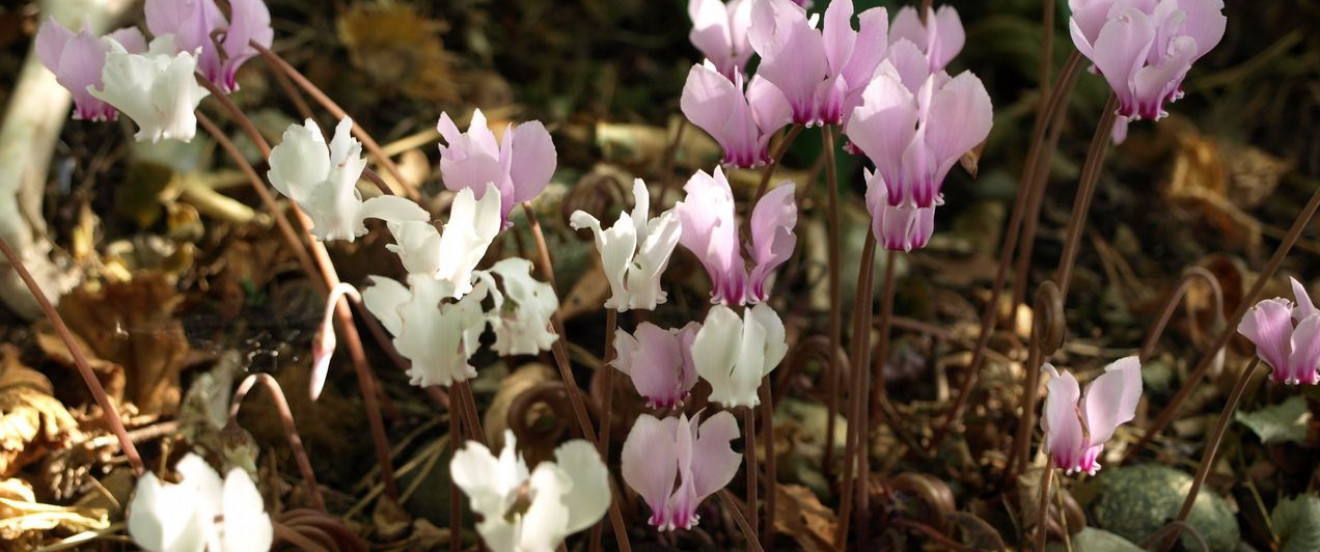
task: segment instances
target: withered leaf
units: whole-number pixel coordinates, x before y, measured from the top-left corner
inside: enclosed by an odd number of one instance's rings
[[[832,541],[837,524],[837,520],[834,512],[820,503],[815,494],[806,487],[798,485],[777,485],[776,489],[775,528],[778,533],[789,535],[807,552],[823,552],[833,550]]]
[[[25,465],[43,456],[51,447],[64,447],[77,431],[77,423],[58,400],[51,396],[52,388],[45,376],[21,364],[18,350],[9,344],[0,345],[0,476],[6,477],[12,475]]]

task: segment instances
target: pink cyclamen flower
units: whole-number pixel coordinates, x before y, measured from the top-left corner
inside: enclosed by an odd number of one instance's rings
[[[615,333],[614,346],[617,357],[609,364],[630,377],[637,392],[646,398],[648,407],[658,409],[681,406],[697,380],[692,353],[692,344],[702,324],[693,321],[681,329],[664,329],[648,322],[642,322],[632,335],[618,328]]]
[[[792,108],[792,122],[809,126],[817,124],[840,124],[860,99],[860,94],[887,53],[888,17],[885,8],[873,8],[859,14],[859,30],[852,29],[853,0],[834,0],[826,9],[821,30],[813,28],[804,9],[790,0],[757,0],[752,10],[752,23],[748,35],[752,47],[762,57],[757,73],[779,88]]]
[[[905,39],[892,45],[890,57],[882,66],[863,94],[863,103],[855,109],[844,130],[850,141],[876,165],[878,174],[886,188],[888,205],[927,208],[940,204],[942,182],[958,159],[987,137],[993,122],[991,101],[980,79],[968,71],[951,78],[943,72],[930,74],[926,58],[915,45]]]
[[[937,72],[944,69],[948,64],[961,50],[965,43],[965,31],[956,9],[946,5],[937,10],[931,9],[927,12],[926,23],[923,23],[916,8],[906,6],[900,9],[890,26],[889,37],[891,44],[903,39],[907,40],[918,46],[927,57],[930,71]]]
[[[1070,32],[1078,51],[1092,61],[1094,69],[1105,77],[1119,100],[1118,119],[1114,131],[1114,141],[1123,141],[1129,121],[1141,119],[1158,120],[1168,115],[1163,106],[1183,97],[1181,84],[1192,64],[1216,46],[1223,36],[1226,25],[1222,0],[1071,0]]]
[[[466,188],[474,191],[478,200],[483,197],[487,183],[494,183],[501,193],[501,211],[504,229],[513,225],[508,216],[514,206],[537,196],[549,183],[557,165],[557,153],[549,133],[539,121],[531,121],[514,126],[510,124],[500,143],[488,126],[485,115],[479,109],[474,111],[468,131],[462,134],[447,113],[442,113],[436,127],[447,144],[439,146],[441,156],[440,169],[445,186],[455,192]]]
[[[1320,365],[1320,312],[1311,301],[1303,285],[1295,279],[1290,279],[1297,303],[1293,304],[1282,298],[1267,299],[1258,303],[1240,322],[1238,331],[1256,345],[1259,358],[1271,366],[1273,381],[1290,385],[1303,384],[1312,385],[1320,381],[1317,370]]]
[[[76,34],[66,28],[51,17],[39,30],[35,39],[35,48],[38,58],[56,77],[57,82],[71,92],[75,105],[73,119],[93,121],[116,120],[118,112],[114,107],[93,95],[88,89],[102,87],[102,74],[106,58],[112,49],[111,42],[119,43],[128,53],[142,54],[147,50],[145,38],[136,28],[123,28],[100,38],[92,33],[89,22],[85,22],[82,30]]]
[[[652,511],[649,523],[662,531],[680,528],[688,529],[698,524],[697,506],[707,497],[727,485],[732,479],[742,461],[742,455],[733,451],[729,443],[741,435],[733,414],[723,410],[699,425],[685,415],[661,420],[646,414],[639,416],[624,443],[621,458],[623,478],[628,485],[642,496]]]
[[[934,218],[936,206],[944,203],[941,196],[928,207],[920,207],[906,201],[895,206],[888,203],[889,191],[884,179],[875,172],[864,170],[867,186],[865,197],[867,209],[872,214],[872,230],[879,244],[887,250],[896,251],[908,251],[925,247],[934,231]]]
[[[1117,360],[1106,367],[1105,372],[1089,384],[1083,396],[1075,378],[1068,372],[1059,372],[1048,362],[1041,369],[1051,374],[1041,425],[1045,435],[1044,446],[1054,465],[1070,474],[1083,471],[1093,476],[1101,467],[1097,459],[1116,428],[1132,419],[1142,392],[1141,368],[1137,356],[1131,356]]]
[[[144,7],[147,28],[154,35],[172,35],[180,51],[194,52],[200,50],[198,57],[198,71],[218,87],[227,92],[232,92],[238,89],[235,79],[239,67],[259,52],[249,43],[254,42],[268,48],[274,40],[269,11],[263,0],[229,0],[231,18],[227,21],[214,0],[147,0]]]
[[[733,80],[737,74],[742,72],[753,52],[747,37],[747,30],[751,22],[751,8],[754,0],[730,0],[726,3],[720,0],[689,0],[688,13],[694,25],[688,36],[693,45],[714,65],[718,72],[729,80]]]
[[[717,166],[712,175],[699,170],[683,188],[687,193],[684,200],[675,206],[683,229],[678,242],[695,254],[706,269],[712,281],[712,303],[737,305],[763,302],[767,297],[773,271],[786,261],[795,247],[796,237],[793,231],[798,220],[793,184],[787,181],[764,195],[753,209],[751,225],[751,241],[746,247],[754,265],[749,275],[740,249],[732,190],[722,170]]]
[[[724,153],[722,164],[749,169],[769,162],[768,146],[771,136],[791,120],[791,109],[783,95],[776,87],[758,76],[751,79],[744,94],[742,73],[735,74],[732,81],[723,77],[708,63],[693,66],[685,82],[680,105],[685,116],[695,125],[703,129],[719,143]]]

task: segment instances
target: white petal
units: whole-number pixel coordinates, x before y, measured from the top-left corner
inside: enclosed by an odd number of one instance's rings
[[[740,391],[734,388],[733,373],[740,359],[738,344],[742,342],[743,322],[728,306],[715,305],[710,310],[692,345],[692,353],[696,372],[712,386],[710,400],[729,406],[740,404],[747,404],[749,397],[736,395]]]
[[[227,475],[224,482],[223,509],[224,522],[223,541],[223,552],[236,552],[265,551],[270,549],[273,538],[273,528],[260,494],[247,473],[238,468],[233,468]]]
[[[599,521],[608,509],[611,499],[609,484],[609,472],[597,452],[586,440],[576,439],[561,445],[555,452],[556,462],[572,482],[572,489],[562,497],[569,514],[565,533],[571,534],[584,529]]]
[[[471,189],[464,189],[457,194],[451,209],[451,216],[440,239],[440,265],[435,277],[451,282],[454,287],[454,297],[460,297],[471,289],[472,272],[501,228],[501,194],[495,186],[488,184],[485,193],[480,200],[476,200]]]

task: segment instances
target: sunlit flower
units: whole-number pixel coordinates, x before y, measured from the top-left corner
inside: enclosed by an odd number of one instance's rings
[[[781,90],[791,107],[793,122],[806,125],[825,124],[840,124],[860,99],[860,94],[885,56],[888,42],[888,17],[885,8],[873,8],[859,14],[859,30],[852,29],[853,0],[833,0],[826,9],[822,29],[815,29],[803,8],[790,0],[757,0],[752,9],[752,21],[748,36],[752,47],[762,57],[756,72]]]
[[[791,120],[791,109],[783,95],[774,85],[759,77],[753,77],[744,94],[742,73],[736,73],[731,80],[718,74],[713,66],[708,63],[692,66],[683,89],[680,106],[688,120],[711,135],[720,145],[724,152],[723,165],[750,168],[769,162],[768,146],[771,136]]]
[[[269,11],[263,0],[228,0],[231,18],[228,22],[214,0],[147,0],[144,6],[147,28],[154,36],[173,35],[176,46],[183,51],[198,52],[198,69],[202,75],[227,93],[238,89],[234,78],[240,66],[259,52],[249,44],[254,41],[264,47],[270,47],[273,37]]]
[[[667,295],[661,287],[660,279],[680,238],[681,228],[677,214],[672,209],[649,219],[649,193],[642,179],[636,179],[633,186],[634,207],[630,215],[623,213],[611,228],[604,230],[597,219],[584,211],[575,211],[570,218],[570,226],[576,230],[589,228],[594,232],[596,246],[601,256],[603,268],[611,289],[611,295],[605,302],[606,308],[624,311],[631,309],[652,309],[666,301]]]
[[[42,64],[54,74],[58,83],[71,92],[75,106],[73,118],[92,121],[113,120],[117,118],[116,108],[92,95],[89,89],[101,86],[103,69],[107,55],[112,49],[110,42],[118,43],[127,53],[142,54],[147,50],[145,39],[136,28],[120,29],[100,38],[91,32],[90,24],[85,22],[82,30],[76,34],[57,22],[53,17],[40,27],[35,39],[35,51]]]
[[[480,109],[474,111],[467,133],[460,133],[447,113],[441,115],[436,128],[447,144],[439,147],[441,156],[440,169],[445,186],[452,191],[472,189],[479,200],[483,198],[487,184],[493,183],[502,195],[501,215],[505,229],[513,224],[507,217],[514,206],[537,196],[548,184],[557,165],[556,149],[548,132],[538,120],[507,127],[502,143],[497,141]]]
[[[696,372],[711,385],[710,401],[719,403],[729,408],[740,406],[757,406],[760,402],[757,392],[763,378],[776,368],[788,351],[785,328],[777,313],[764,303],[745,309],[742,320],[731,308],[720,305],[712,307],[691,345],[691,352]]]
[[[1312,302],[1304,286],[1295,279],[1290,279],[1297,303],[1295,304],[1281,298],[1263,300],[1253,307],[1240,322],[1238,331],[1255,344],[1259,358],[1272,367],[1272,379],[1277,382],[1291,385],[1302,384],[1312,385],[1320,381],[1317,369],[1320,364],[1320,312]]]
[[[475,368],[467,362],[477,349],[488,320],[480,302],[487,296],[487,284],[480,282],[457,302],[452,300],[453,288],[445,282],[427,277],[414,275],[409,277],[408,287],[392,279],[376,276],[368,277],[373,285],[361,291],[363,302],[368,309],[394,337],[393,343],[399,354],[412,361],[407,373],[411,384],[426,387],[437,385],[447,386],[476,376]]]
[[[1143,119],[1158,120],[1168,115],[1163,106],[1183,97],[1181,83],[1193,63],[1216,46],[1222,38],[1226,27],[1223,0],[1070,0],[1070,32],[1078,51],[1092,61],[1095,70],[1104,76],[1119,100],[1118,117],[1114,131],[1114,141],[1123,141],[1129,121]]]
[[[102,89],[97,89],[90,85],[85,89],[94,97],[110,105],[132,119],[140,127],[134,138],[138,141],[158,142],[161,138],[190,142],[196,131],[196,118],[194,113],[198,105],[209,93],[196,82],[194,75],[197,59],[193,53],[177,51],[169,35],[153,39],[145,53],[132,53],[115,40],[102,42],[109,47],[101,77]]]
[[[1048,362],[1041,368],[1052,376],[1047,385],[1048,391],[1041,423],[1045,436],[1044,447],[1055,466],[1069,473],[1085,472],[1093,476],[1101,467],[1097,459],[1117,427],[1133,419],[1142,390],[1141,368],[1137,356],[1121,358],[1107,366],[1104,373],[1091,382],[1083,395],[1075,378],[1067,371],[1060,373]]]
[[[688,11],[693,27],[689,34],[690,41],[714,66],[726,79],[733,81],[735,74],[742,72],[753,52],[747,37],[747,31],[751,21],[751,7],[755,0],[730,0],[726,3],[720,0],[688,0]]]
[[[583,439],[569,441],[556,449],[554,462],[541,462],[530,473],[524,460],[515,452],[516,440],[512,431],[506,429],[503,450],[497,459],[483,444],[470,441],[451,459],[450,470],[454,483],[468,496],[472,510],[483,518],[476,526],[487,546],[495,552],[552,552],[569,535],[589,527],[603,517],[611,501],[607,469],[594,448]]]
[[[470,291],[473,272],[499,231],[501,222],[500,208],[501,194],[492,184],[486,184],[486,192],[480,201],[476,200],[473,190],[465,189],[457,193],[450,210],[450,219],[443,232],[438,231],[432,223],[418,220],[388,223],[396,243],[385,246],[398,254],[407,272],[447,282],[453,288],[453,297],[458,298]]]
[[[640,324],[632,335],[621,329],[616,329],[613,343],[617,356],[609,364],[630,377],[637,392],[646,398],[648,407],[658,409],[673,408],[682,404],[697,381],[697,376],[692,354],[692,344],[702,324],[693,321],[681,329],[663,329],[646,321]]]
[[[495,293],[495,305],[490,321],[496,339],[492,347],[500,355],[534,354],[549,349],[558,337],[549,327],[551,318],[558,308],[558,300],[552,286],[534,279],[531,274],[532,262],[522,258],[507,258],[495,263],[487,273],[499,277],[501,294]]]
[[[205,549],[211,552],[249,552],[269,549],[273,539],[273,528],[260,494],[248,474],[239,468],[231,469],[222,482],[218,473],[198,456],[190,453],[177,463],[176,469],[182,478],[180,483],[164,483],[149,471],[138,480],[134,497],[129,505],[127,521],[128,530],[135,543],[150,552],[198,552]]]
[[[281,143],[272,149],[269,160],[271,168],[267,176],[277,191],[294,201],[313,221],[312,234],[322,241],[339,240],[351,241],[367,232],[364,222],[368,217],[393,222],[429,220],[429,214],[415,203],[403,197],[386,195],[363,200],[355,185],[367,163],[361,154],[362,144],[351,136],[352,121],[345,117],[337,125],[334,137],[328,147],[317,124],[309,118],[303,126],[292,125],[285,131]]]
[[[930,72],[936,73],[944,69],[948,64],[963,48],[965,41],[965,32],[957,11],[951,6],[945,5],[936,10],[932,8],[927,13],[926,19],[927,23],[923,23],[917,9],[910,6],[901,7],[889,28],[889,42],[894,43],[904,38],[917,46],[927,57]]]
[[[764,195],[753,208],[751,240],[747,247],[754,265],[749,275],[741,253],[732,191],[722,170],[717,166],[711,175],[699,170],[685,185],[686,197],[675,207],[683,228],[679,242],[699,258],[712,280],[712,301],[721,304],[738,305],[766,300],[772,272],[790,257],[797,241],[793,231],[797,221],[797,210],[792,182],[785,182]]]
[[[623,478],[628,485],[642,496],[652,511],[649,523],[662,531],[690,528],[698,524],[697,506],[707,497],[728,485],[742,461],[742,455],[733,451],[729,443],[741,435],[733,415],[722,410],[698,426],[695,419],[689,420],[686,415],[661,420],[646,414],[638,417],[624,443],[621,458]]]

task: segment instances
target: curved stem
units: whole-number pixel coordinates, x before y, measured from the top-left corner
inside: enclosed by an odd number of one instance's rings
[[[1047,281],[1038,289],[1033,306],[1032,337],[1029,349],[1020,420],[1012,442],[1011,454],[1005,469],[1004,483],[1011,484],[1021,468],[1025,467],[1028,461],[1032,432],[1035,425],[1035,406],[1039,392],[1040,370],[1042,363],[1054,353],[1061,344],[1066,327],[1064,323],[1063,302],[1057,286],[1051,281]]]
[[[314,474],[286,398],[278,381],[267,373],[255,373],[246,377],[232,396],[227,425],[236,425],[236,419],[243,400],[255,384],[260,383],[268,388],[284,428],[295,459],[315,508],[323,513],[327,511]]]
[[[283,72],[318,103],[338,120],[348,117],[347,113],[314,84],[277,54],[264,46],[255,42],[249,43],[271,66]],[[352,134],[361,141],[368,152],[399,184],[404,190],[406,197],[413,200],[419,199],[419,194],[403,176],[396,165],[381,149],[378,143],[354,120],[352,127]]]
[[[1189,289],[1192,280],[1200,277],[1211,289],[1214,306],[1214,327],[1218,328],[1222,326],[1224,318],[1223,307],[1223,295],[1221,286],[1217,278],[1209,271],[1201,267],[1191,267],[1186,270],[1166,299],[1156,323],[1150,331],[1139,352],[1139,359],[1142,363],[1149,359],[1174,312]]]
[[[572,371],[568,354],[564,344],[567,340],[558,310],[551,315],[551,326],[558,335],[552,346],[552,355],[562,379],[581,434],[591,445],[599,450],[600,446],[585,407],[581,389],[578,385]],[[533,209],[529,202],[523,202],[522,206],[537,246],[540,260],[540,270],[551,286],[555,286],[553,265],[541,227]],[[614,498],[611,502],[609,511],[613,530],[619,547],[624,552],[632,552],[619,506],[619,493],[614,492]]]
[[[1118,105],[1117,97],[1111,92],[1092,140],[1082,172],[1079,187],[1069,222],[1064,248],[1055,280],[1060,289],[1060,295],[1066,300],[1083,229],[1087,220],[1091,202],[1106,153],[1110,143]]]
[[[1178,514],[1177,521],[1186,522],[1196,498],[1208,475],[1229,424],[1245,390],[1260,361],[1259,357],[1254,357],[1238,378],[1216,423],[1199,464],[1191,486]],[[1182,531],[1182,526],[1175,526],[1170,535],[1164,538],[1159,550],[1167,551],[1172,548]]]
[[[135,474],[141,476],[145,471],[144,465],[136,448],[125,428],[117,410],[90,366],[85,354],[70,330],[18,256],[4,239],[0,236],[0,251],[18,274],[54,327],[57,334],[71,355],[78,372],[94,399],[103,411],[102,415],[110,429],[117,439]]]
[[[1038,163],[1047,126],[1045,117],[1042,113],[1037,119],[1023,174],[1023,181],[1018,192],[1007,231],[1004,237],[990,296],[983,311],[978,337],[966,375],[956,397],[954,405],[926,448],[927,452],[937,449],[945,436],[959,425],[971,390],[979,376],[979,371],[985,357],[985,351],[992,335],[1008,268],[1011,263],[1027,208],[1027,203],[1035,186],[1044,184],[1034,181],[1032,168]],[[1080,67],[1081,55],[1075,52],[1069,57],[1051,93],[1051,109],[1047,110],[1049,120],[1055,125],[1062,125],[1067,97],[1071,94],[1073,81]],[[1026,277],[1018,273],[1017,278]]]

